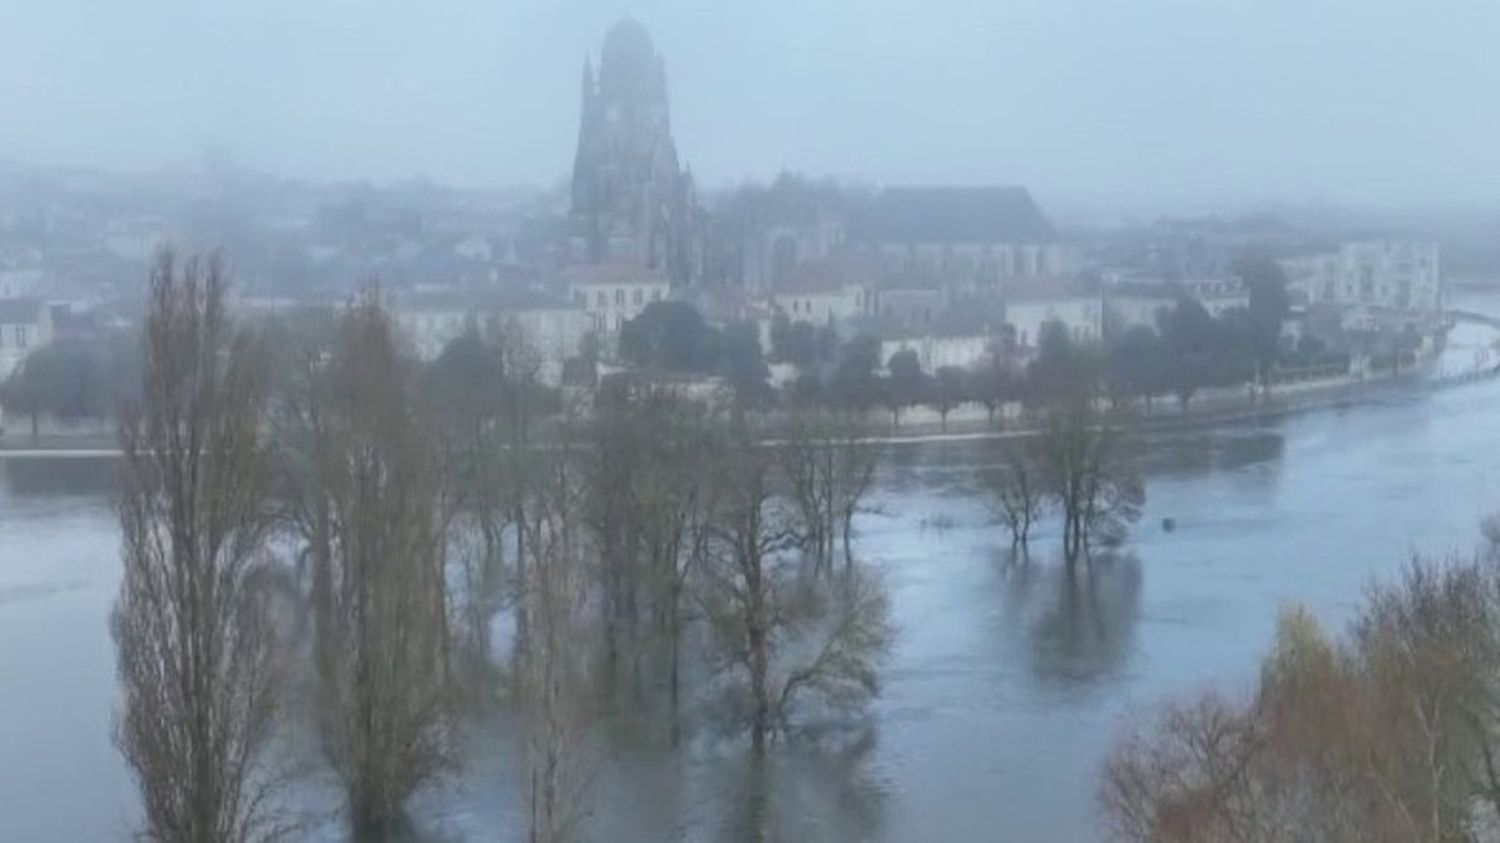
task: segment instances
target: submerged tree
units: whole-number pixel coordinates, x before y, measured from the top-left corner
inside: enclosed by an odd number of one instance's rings
[[[1145,499],[1145,490],[1116,420],[1096,411],[1090,401],[1070,401],[1052,406],[1047,412],[1039,453],[1045,477],[1063,518],[1064,554],[1070,565],[1088,552],[1093,543],[1115,544],[1122,540],[1129,524],[1138,519]]]
[[[1048,501],[1048,489],[1042,468],[1024,444],[1017,443],[1006,447],[999,468],[990,485],[990,498],[992,509],[1006,526],[1011,536],[1013,549],[1028,549],[1030,530],[1045,512]]]
[[[177,262],[170,251],[161,252],[153,269],[143,343],[144,369],[141,406],[124,412],[120,436],[124,457],[120,513],[124,575],[112,618],[123,700],[115,737],[141,789],[147,838],[178,843],[267,840],[285,832],[270,803],[277,780],[263,757],[273,730],[281,675],[273,620],[258,576],[265,563],[269,520],[267,467],[261,429],[266,406],[266,378],[260,354],[248,336],[236,333],[224,310],[224,269],[217,257]]]
[[[834,558],[836,545],[841,541],[846,565],[853,562],[853,524],[872,485],[879,458],[878,446],[866,441],[866,430],[856,414],[850,412],[807,410],[794,413],[783,429],[777,452],[788,495],[795,509],[795,531],[800,545],[819,571],[827,570]]]
[[[531,623],[529,644],[519,656],[516,686],[524,720],[524,787],[527,805],[527,840],[531,843],[554,843],[567,839],[584,814],[583,803],[591,769],[588,757],[588,724],[594,689],[594,636],[588,611],[589,579],[584,557],[582,514],[586,495],[571,447],[571,431],[565,431],[559,448],[550,452],[538,467],[535,488],[526,505],[530,577],[521,596]]]
[[[746,681],[749,730],[754,748],[762,748],[773,732],[785,726],[794,701],[814,692],[827,704],[842,706],[861,701],[878,691],[876,667],[890,638],[884,594],[866,572],[852,565],[838,575],[823,579],[807,577],[787,552],[797,545],[795,506],[776,490],[773,458],[762,448],[742,437],[726,449],[718,471],[720,486],[717,513],[710,527],[710,542],[700,594],[726,666]]]
[[[415,368],[397,353],[389,319],[374,291],[364,293],[344,315],[330,358],[313,369],[295,440],[306,450],[294,456],[293,509],[313,566],[312,604],[316,627],[317,709],[323,752],[344,784],[352,821],[357,831],[378,833],[399,819],[405,801],[417,788],[449,768],[454,759],[447,660],[448,634],[442,522],[442,464],[434,436],[416,409]]]

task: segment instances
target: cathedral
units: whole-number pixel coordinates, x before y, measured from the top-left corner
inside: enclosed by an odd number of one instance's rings
[[[643,25],[628,17],[613,26],[605,38],[596,73],[592,62],[586,58],[583,72],[579,137],[573,172],[570,245],[574,262],[635,264],[654,269],[675,281],[687,281],[694,273],[694,189],[691,173],[682,171],[672,137],[664,65]]]

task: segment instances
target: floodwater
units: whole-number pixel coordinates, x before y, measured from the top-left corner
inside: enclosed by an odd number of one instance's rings
[[[781,741],[758,763],[738,741],[701,736],[674,752],[652,737],[618,737],[594,769],[584,831],[596,840],[934,840],[1077,841],[1101,838],[1093,794],[1101,757],[1124,724],[1164,698],[1214,686],[1233,693],[1251,682],[1281,605],[1300,601],[1336,627],[1347,620],[1371,580],[1392,575],[1412,554],[1469,553],[1477,543],[1477,521],[1500,507],[1500,380],[1434,392],[1394,389],[1347,406],[1234,425],[1152,434],[1143,442],[1150,500],[1122,555],[1069,578],[1055,558],[1056,535],[1046,524],[1028,564],[1008,559],[1008,539],[987,514],[980,476],[997,461],[997,443],[974,441],[889,445],[872,512],[859,522],[859,554],[884,574],[898,635],[866,725],[830,739]],[[115,680],[107,613],[118,581],[117,534],[110,502],[115,467],[110,459],[0,458],[0,840],[124,840],[136,815],[132,784],[109,739]],[[515,743],[500,725],[474,728],[468,770],[454,782],[415,799],[412,837],[425,840],[511,839],[520,827]],[[314,803],[328,793],[325,781],[301,785]],[[317,838],[338,839],[337,823],[322,823]]]

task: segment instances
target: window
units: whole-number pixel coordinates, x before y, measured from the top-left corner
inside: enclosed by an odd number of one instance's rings
[[[623,288],[617,288],[615,291],[615,302],[616,306],[623,307],[625,303],[625,292]]]
[[[599,290],[596,294],[596,305],[600,308],[605,308],[607,305],[607,296],[605,290]]]
[[[643,304],[644,298],[644,291],[638,287],[632,291],[632,301],[634,305],[639,306]]]

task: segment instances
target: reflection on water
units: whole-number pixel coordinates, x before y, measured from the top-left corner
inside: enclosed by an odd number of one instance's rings
[[[8,495],[15,498],[27,498],[52,496],[111,495],[118,486],[118,461],[110,457],[54,458],[23,457],[19,458],[0,458],[0,501]]]
[[[867,768],[876,743],[875,730],[867,727],[843,743],[801,742],[784,744],[763,755],[748,748],[721,766],[715,791],[726,808],[718,839],[750,841],[837,840],[866,840],[880,838],[886,793]]]
[[[1053,560],[1033,559],[1007,549],[999,554],[1003,634],[1006,644],[1023,643],[1032,675],[1039,684],[1065,689],[1093,683],[1122,671],[1132,655],[1142,587],[1141,561],[1132,553],[1096,555],[1089,563],[1070,568],[1059,558]]]

